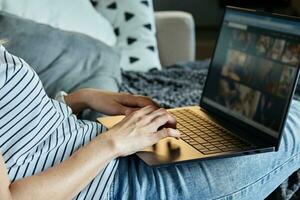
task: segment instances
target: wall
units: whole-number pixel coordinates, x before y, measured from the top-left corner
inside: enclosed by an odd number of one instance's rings
[[[195,19],[197,27],[198,26],[207,26],[205,27],[217,26],[220,22],[221,16],[221,12],[218,4],[218,0],[154,0],[154,4],[155,10],[159,11],[162,10],[181,10],[186,11],[192,13]]]

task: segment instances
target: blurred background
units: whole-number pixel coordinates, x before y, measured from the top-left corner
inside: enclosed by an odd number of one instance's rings
[[[226,5],[248,8],[283,14],[296,16],[300,16],[300,0],[183,0],[154,0],[154,6],[156,11],[173,10],[179,10],[186,11],[192,14],[195,20],[196,25],[197,47],[197,53],[196,55],[197,59],[203,59],[211,57],[218,32],[218,28],[222,18],[222,14],[224,9]]]

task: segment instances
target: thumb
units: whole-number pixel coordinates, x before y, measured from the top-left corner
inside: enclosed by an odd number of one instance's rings
[[[170,128],[164,128],[160,130],[155,133],[154,133],[158,139],[159,140],[160,140],[167,137],[172,137],[179,138],[180,136],[180,132],[178,130]]]

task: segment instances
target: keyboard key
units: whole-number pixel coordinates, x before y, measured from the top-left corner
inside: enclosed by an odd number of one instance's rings
[[[189,143],[189,144],[193,146],[195,145],[199,145],[197,144],[199,143],[194,140]]]
[[[216,150],[212,151],[211,150],[207,151],[203,151],[202,153],[206,155],[219,153],[223,153],[222,152],[221,150]]]
[[[194,140],[198,142],[200,144],[207,143],[207,141],[199,137],[194,139]]]
[[[183,139],[189,139],[189,136],[184,135],[180,137]]]
[[[190,137],[194,139],[194,138],[198,138],[199,136],[195,134],[190,134]]]
[[[178,123],[177,127],[182,133],[181,139],[193,146],[201,152],[205,154],[210,154],[219,153],[225,151],[232,151],[244,149],[249,149],[250,145],[242,141],[238,138],[230,134],[230,132],[222,127],[211,121],[206,119],[190,110],[186,109],[181,109],[183,110],[171,111],[171,114],[176,117]]]
[[[203,145],[199,144],[195,144],[197,145],[193,145],[196,149],[201,150],[206,150],[206,149]]]
[[[211,147],[208,149],[212,151],[219,150],[218,148],[214,147]]]

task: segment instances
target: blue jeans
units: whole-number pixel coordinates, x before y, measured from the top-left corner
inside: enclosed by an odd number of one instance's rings
[[[109,198],[117,200],[151,199],[152,200],[161,199],[186,199],[190,200],[213,199],[243,199],[241,200],[253,199],[257,200],[264,199],[295,171],[300,168],[300,102],[294,101],[290,110],[282,141],[278,152],[265,153],[254,155],[194,162],[159,168],[152,168],[147,166],[134,156],[120,159],[120,163],[113,183],[110,190]]]

